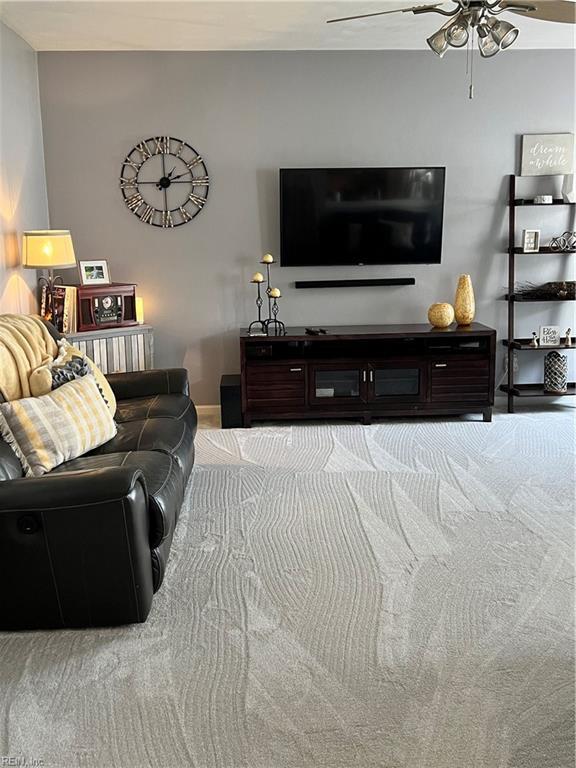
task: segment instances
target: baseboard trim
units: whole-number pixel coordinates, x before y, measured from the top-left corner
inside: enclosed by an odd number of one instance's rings
[[[220,416],[220,405],[196,405],[196,409],[199,416]]]

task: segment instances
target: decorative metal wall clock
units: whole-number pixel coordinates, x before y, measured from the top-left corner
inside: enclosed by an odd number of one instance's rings
[[[205,163],[200,154],[188,143],[169,136],[160,136],[143,140],[131,150],[123,162],[120,179],[120,187],[127,207],[144,223],[163,228],[172,228],[189,222],[201,211],[207,201],[210,181]]]

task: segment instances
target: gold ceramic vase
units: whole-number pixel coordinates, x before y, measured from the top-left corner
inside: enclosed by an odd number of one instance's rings
[[[463,274],[459,278],[455,298],[454,307],[455,319],[458,325],[468,325],[473,322],[475,315],[475,301],[472,283],[470,275]]]

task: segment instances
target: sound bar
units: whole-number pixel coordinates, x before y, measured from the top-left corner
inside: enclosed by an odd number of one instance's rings
[[[321,288],[362,287],[386,286],[409,285],[415,285],[415,278],[411,277],[403,278],[360,279],[323,280],[301,281],[295,281],[294,287],[298,289]]]

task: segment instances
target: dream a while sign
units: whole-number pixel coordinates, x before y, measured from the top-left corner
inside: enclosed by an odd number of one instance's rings
[[[521,172],[522,176],[565,174],[574,174],[574,134],[568,133],[564,134],[522,135],[522,149]]]

